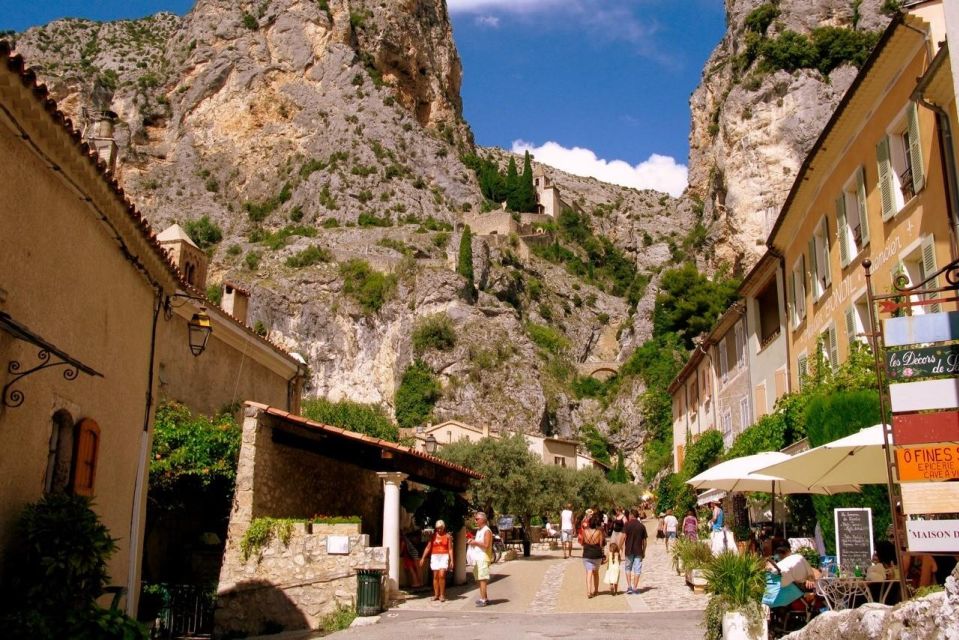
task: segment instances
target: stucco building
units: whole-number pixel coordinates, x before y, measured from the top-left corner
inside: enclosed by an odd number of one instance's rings
[[[713,353],[707,341],[695,347],[686,364],[668,387],[668,392],[672,398],[673,436],[673,468],[675,473],[681,469],[688,441],[692,442],[707,430],[717,428],[719,424],[717,401],[718,386],[714,372]]]
[[[745,326],[750,387],[752,391],[752,423],[773,411],[777,400],[789,391],[785,322],[786,316],[783,273],[780,260],[774,254],[767,252],[744,279],[739,291],[745,306]]]
[[[802,165],[768,241],[771,252],[781,255],[786,275],[790,388],[799,389],[819,349],[824,360],[834,366],[847,359],[851,342],[864,339],[870,329],[863,261],[871,259],[874,289],[878,293],[890,293],[895,275],[904,274],[911,284],[918,284],[955,258],[953,228],[955,214],[947,184],[937,114],[923,104],[917,80],[927,73],[944,36],[941,1],[915,4],[910,12],[893,20]],[[914,307],[913,314],[940,310],[937,304]],[[955,96],[948,108],[955,121]]]

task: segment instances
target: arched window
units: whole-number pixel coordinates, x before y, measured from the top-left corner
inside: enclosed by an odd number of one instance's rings
[[[78,423],[75,431],[74,462],[73,467],[72,490],[75,495],[93,496],[100,439],[100,428],[94,420],[86,418]]]
[[[46,493],[66,491],[70,483],[73,454],[74,426],[74,421],[71,415],[67,410],[61,409],[54,413],[51,422],[51,433],[49,442],[47,471],[45,476],[44,489]]]

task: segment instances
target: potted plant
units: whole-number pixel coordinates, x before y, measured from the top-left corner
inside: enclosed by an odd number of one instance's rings
[[[702,591],[706,583],[703,573],[704,567],[712,561],[713,557],[709,546],[703,542],[698,540],[678,539],[674,545],[673,554],[673,566],[679,575],[685,574],[687,583],[696,591]]]
[[[706,640],[760,640],[767,637],[766,619],[760,602],[765,589],[764,577],[765,561],[762,557],[752,554],[739,555],[731,552],[724,552],[713,559],[704,569],[706,581],[706,591],[711,595],[705,614]]]
[[[542,539],[543,521],[540,516],[536,515],[530,519],[530,541],[533,543],[539,543]]]

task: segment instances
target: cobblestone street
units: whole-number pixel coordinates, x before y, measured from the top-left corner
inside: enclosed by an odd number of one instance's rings
[[[383,614],[379,624],[340,632],[330,637],[367,639],[416,637],[427,638],[455,635],[460,639],[486,637],[569,637],[586,633],[593,638],[646,637],[668,633],[670,640],[699,640],[703,634],[700,623],[707,596],[694,594],[674,571],[662,542],[651,537],[642,576],[640,595],[624,595],[625,579],[621,575],[619,596],[609,595],[607,585],[601,585],[600,595],[590,600],[585,597],[585,574],[578,548],[572,559],[563,559],[561,551],[535,551],[532,557],[494,565],[489,589],[490,607],[478,610],[473,602],[479,596],[473,583],[449,589],[447,603],[432,602],[429,594],[420,594]],[[647,527],[654,534],[654,525],[647,522]]]

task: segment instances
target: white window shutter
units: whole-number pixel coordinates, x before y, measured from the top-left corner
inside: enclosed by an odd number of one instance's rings
[[[909,140],[909,148],[907,151],[910,155],[912,169],[913,185],[914,193],[919,193],[922,189],[924,185],[924,177],[920,130],[918,116],[918,111],[916,103],[912,102],[909,106],[908,122]]]
[[[791,320],[791,325],[794,327],[798,325],[797,298],[796,275],[794,270],[787,282],[788,296],[788,301]]]
[[[820,257],[822,261],[821,267],[823,271],[825,286],[828,287],[831,285],[831,271],[830,248],[830,241],[828,220],[827,216],[823,216],[821,223],[821,237],[823,246],[819,248],[821,252]],[[817,245],[820,243],[817,239]]]
[[[727,350],[726,339],[724,338],[719,342],[720,368],[721,378],[723,383],[725,384],[727,380],[728,368],[728,354]]]
[[[817,244],[815,234],[808,242],[809,258],[810,260],[809,271],[811,275],[812,290],[813,300],[818,300],[821,294],[818,277]]]
[[[851,344],[857,340],[857,326],[855,316],[855,303],[853,303],[845,310],[845,323],[848,340],[848,343]]]
[[[857,196],[859,211],[861,234],[861,242],[864,247],[870,242],[867,202],[867,197],[865,183],[865,171],[864,167],[860,167],[857,176]]]
[[[745,341],[742,320],[735,325],[735,342],[737,363],[737,367],[742,367],[745,363]]]
[[[831,364],[834,369],[838,367],[839,363],[838,340],[837,331],[835,325],[831,325],[828,330],[828,337],[829,359]]]
[[[923,238],[921,247],[923,271],[924,279],[929,277],[937,271],[934,236],[930,234]],[[940,279],[936,278],[922,287],[925,289],[934,288],[938,288]],[[942,307],[938,304],[928,306],[929,311],[933,313],[938,313]],[[939,297],[939,293],[931,293],[926,296],[926,300],[936,299]]]
[[[846,216],[845,195],[843,192],[836,200],[837,228],[837,237],[839,245],[841,262],[841,266],[844,267],[848,265],[850,261],[850,251],[848,239],[848,228]]]
[[[805,318],[806,314],[806,264],[805,257],[804,255],[800,257],[800,265],[797,298],[799,313],[800,322]]]
[[[877,146],[877,160],[881,201],[882,220],[886,221],[895,214],[894,185],[892,179],[892,170],[890,156],[889,138],[886,136],[881,140]]]

